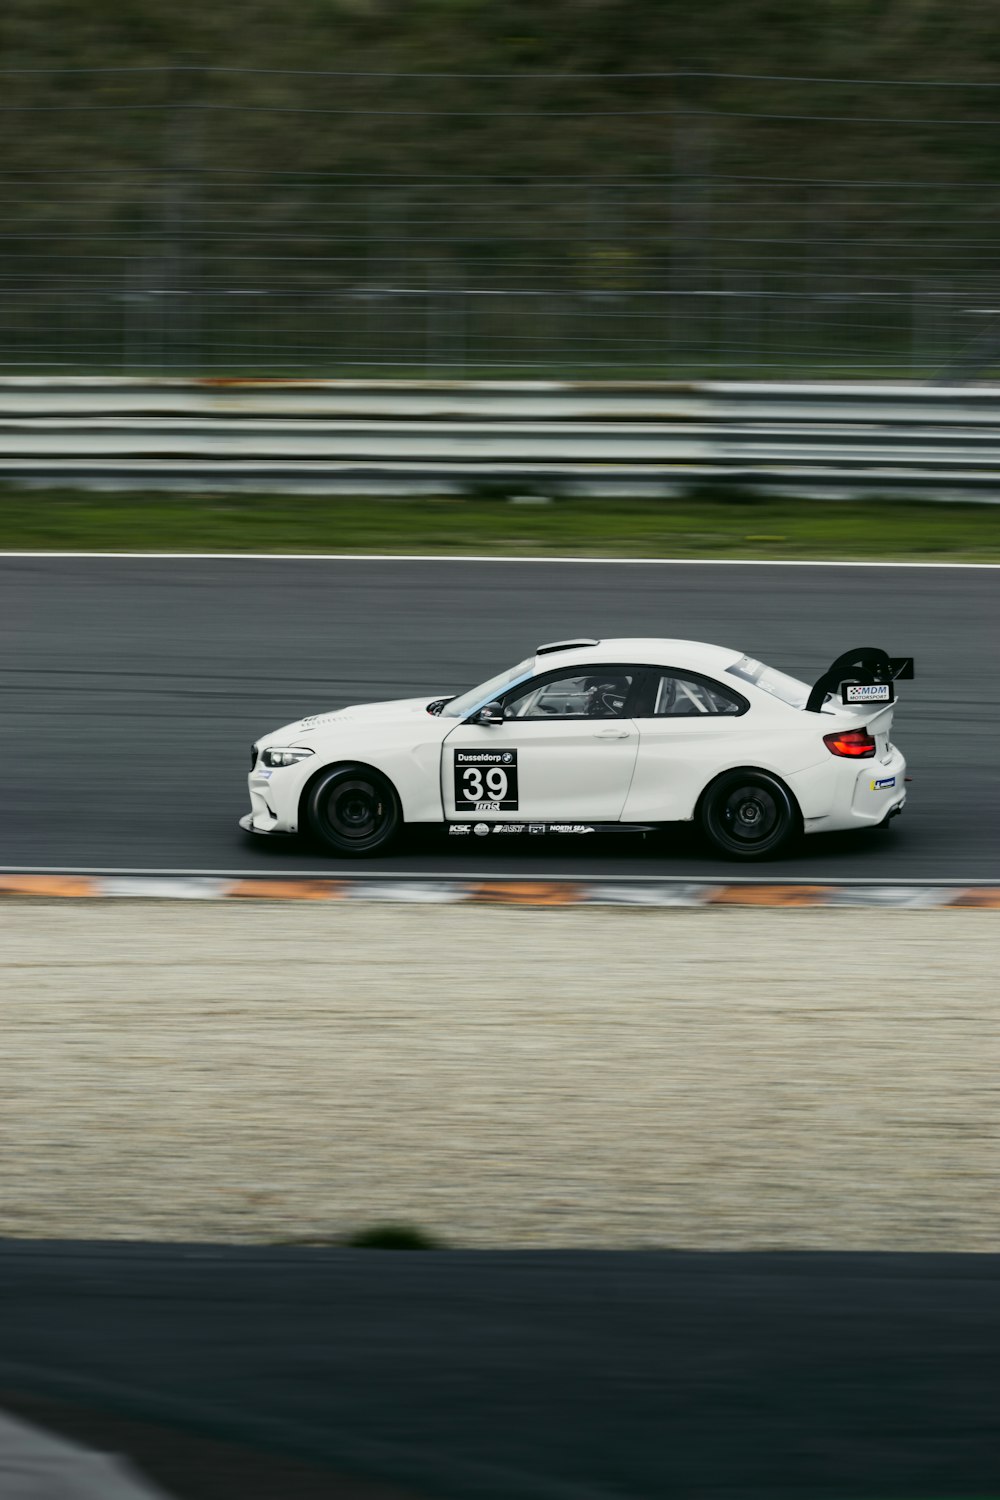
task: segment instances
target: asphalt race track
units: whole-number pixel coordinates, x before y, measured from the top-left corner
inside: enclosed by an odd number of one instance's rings
[[[1000,1396],[997,1256],[785,1254],[397,1252],[155,1246],[56,1246],[8,1241],[0,1246],[5,1303],[0,1345],[0,1390],[51,1395],[289,1453],[413,1486],[423,1495],[491,1500],[658,1500],[667,1496],[811,1497],[866,1496],[897,1500],[1000,1494],[996,1417]]]
[[[579,635],[674,635],[731,645],[810,681],[845,648],[869,643],[917,658],[917,680],[902,685],[894,732],[914,776],[907,811],[888,832],[813,837],[791,855],[758,868],[758,878],[989,881],[1000,877],[996,760],[1000,723],[998,570],[981,568],[516,561],[9,556],[0,558],[0,675],[5,733],[0,865],[9,868],[352,873],[720,877],[741,871],[706,854],[690,829],[642,840],[618,836],[572,844],[552,837],[504,844],[448,841],[438,833],[416,832],[386,858],[339,866],[298,841],[253,841],[235,826],[248,805],[245,780],[249,745],[257,735],[310,712],[359,701],[459,690],[528,654],[541,641]]]
[[[20,1247],[8,1242],[0,1258],[13,1305],[6,1317],[0,1374],[44,1389],[46,1369],[80,1383],[63,1391],[106,1398],[140,1414],[215,1418],[216,1430],[427,1487],[436,1494],[591,1496],[693,1494],[922,1495],[991,1493],[1000,1475],[995,1445],[997,1272],[995,1257],[598,1254],[427,1255],[160,1247]]]

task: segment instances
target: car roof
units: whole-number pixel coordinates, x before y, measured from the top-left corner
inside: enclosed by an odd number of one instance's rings
[[[614,638],[597,641],[589,645],[570,644],[556,649],[544,649],[534,658],[534,669],[536,673],[562,667],[571,667],[605,663],[672,666],[709,674],[717,674],[732,665],[744,655],[743,651],[702,642],[672,638]]]

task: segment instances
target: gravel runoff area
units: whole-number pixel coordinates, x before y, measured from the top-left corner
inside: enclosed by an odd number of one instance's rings
[[[415,1224],[451,1246],[782,1248],[984,1251],[995,1248],[1000,1227],[1000,1025],[996,1004],[997,919],[988,911],[525,909],[417,905],[11,901],[0,907],[3,1043],[0,1053],[0,1235],[214,1241],[333,1241],[382,1222]]]

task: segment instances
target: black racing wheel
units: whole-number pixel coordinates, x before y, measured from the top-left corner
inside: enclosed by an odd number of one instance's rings
[[[360,766],[340,766],[320,775],[308,791],[305,810],[308,829],[321,843],[340,854],[362,856],[382,853],[399,831],[403,822],[398,796],[389,781],[371,768]]]
[[[799,831],[800,822],[798,810],[788,789],[776,778],[765,772],[749,770],[737,770],[723,775],[709,788],[701,807],[701,827],[716,849],[727,857],[740,860],[753,860],[771,856],[783,849]]]

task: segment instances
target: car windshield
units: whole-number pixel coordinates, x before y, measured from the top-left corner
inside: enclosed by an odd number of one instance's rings
[[[499,697],[510,688],[531,675],[534,660],[530,657],[513,668],[509,668],[448,702],[441,710],[441,717],[466,718],[479,707]]]
[[[809,687],[795,678],[769,667],[754,659],[744,656],[726,670],[730,674],[750,683],[794,708],[803,709],[809,694]]]

